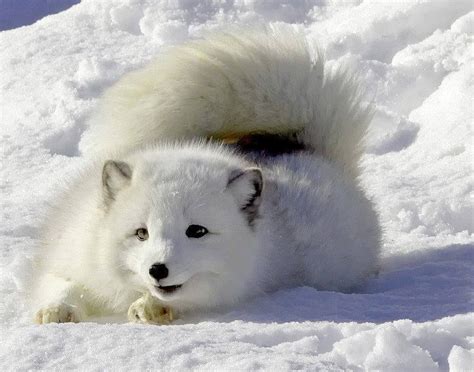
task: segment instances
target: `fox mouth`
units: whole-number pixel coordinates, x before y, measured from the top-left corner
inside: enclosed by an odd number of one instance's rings
[[[162,286],[155,286],[155,288],[159,291],[157,292],[169,294],[173,293],[182,287],[182,284],[178,285]]]

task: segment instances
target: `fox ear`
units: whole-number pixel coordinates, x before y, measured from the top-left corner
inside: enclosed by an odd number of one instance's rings
[[[115,199],[116,194],[122,189],[130,184],[132,175],[132,171],[130,166],[126,162],[109,160],[104,163],[102,174],[102,180],[105,200],[108,203]]]
[[[239,205],[241,210],[245,215],[250,226],[252,226],[254,221],[258,216],[259,208],[261,201],[261,196],[263,188],[263,178],[261,170],[258,168],[248,168],[243,170],[241,169],[233,171],[229,176],[229,180],[226,188],[233,194]]]

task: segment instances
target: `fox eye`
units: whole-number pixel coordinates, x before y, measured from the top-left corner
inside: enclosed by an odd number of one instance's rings
[[[136,236],[138,240],[143,241],[147,240],[149,236],[148,231],[146,228],[141,228],[136,230],[135,235]]]
[[[189,225],[186,231],[186,236],[189,238],[200,238],[206,235],[209,231],[205,227],[198,225]]]

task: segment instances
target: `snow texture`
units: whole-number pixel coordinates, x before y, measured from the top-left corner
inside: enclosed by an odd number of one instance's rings
[[[219,1],[85,0],[64,11],[44,18],[32,25],[0,32],[0,135],[1,141],[0,198],[0,370],[251,370],[302,370],[465,371],[474,370],[474,319],[473,314],[474,264],[473,168],[473,38],[474,14],[470,1],[417,0],[390,2],[371,1],[249,0]],[[334,63],[344,62],[360,72],[377,108],[363,159],[362,184],[377,206],[384,230],[383,265],[380,275],[354,293],[320,292],[308,287],[280,291],[216,314],[198,314],[192,319],[184,319],[171,326],[148,326],[124,324],[124,318],[94,319],[89,323],[35,326],[24,295],[31,259],[35,251],[42,213],[64,176],[82,163],[77,147],[87,118],[101,93],[124,73],[147,63],[165,48],[235,22],[252,24],[265,21],[293,23],[302,29],[311,43],[319,42]],[[33,15],[20,12],[18,2],[0,1],[2,29],[28,24],[46,14],[66,8],[74,1],[59,1]],[[4,11],[16,18],[7,25]]]

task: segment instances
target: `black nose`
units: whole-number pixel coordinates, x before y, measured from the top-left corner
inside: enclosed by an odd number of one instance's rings
[[[158,281],[167,277],[168,275],[168,270],[165,264],[154,264],[150,267],[149,272],[150,276],[151,276]]]

